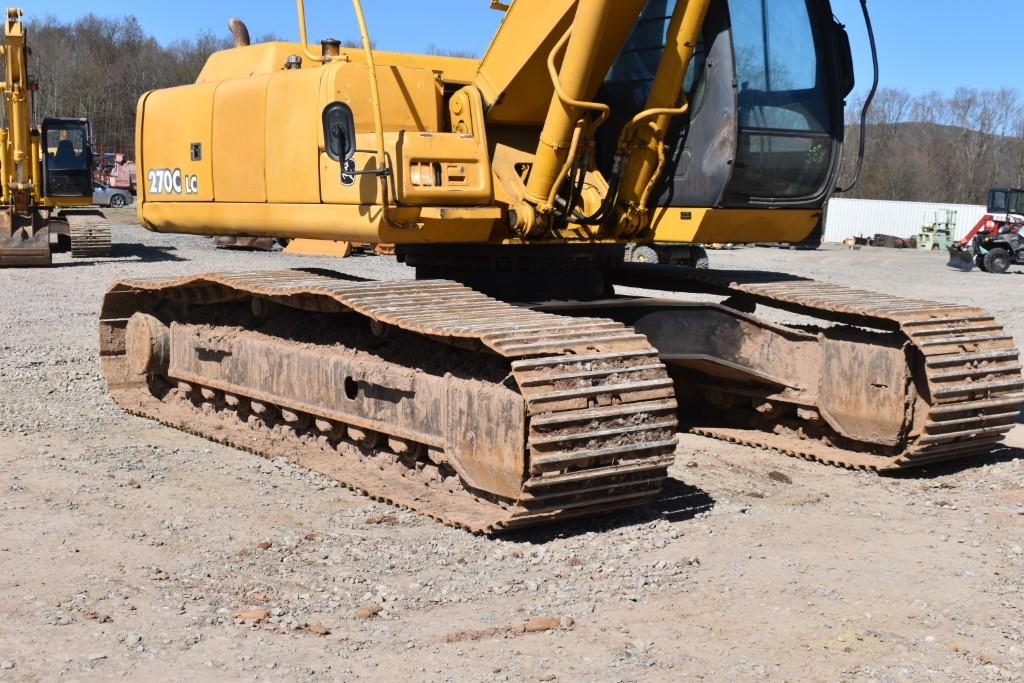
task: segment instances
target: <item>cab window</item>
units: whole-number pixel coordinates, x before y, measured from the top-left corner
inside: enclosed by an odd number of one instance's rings
[[[729,0],[738,88],[740,137],[731,192],[739,197],[770,199],[796,199],[813,196],[822,190],[830,170],[833,152],[829,81],[826,63],[807,0]]]
[[[988,212],[998,214],[1007,213],[1009,204],[1009,190],[992,190],[989,195]]]
[[[47,168],[54,171],[69,170],[84,170],[88,169],[87,136],[84,127],[76,126],[69,126],[64,128],[49,129],[46,133]]]
[[[1010,192],[1008,213],[1016,215],[1024,215],[1024,190],[1014,190]]]

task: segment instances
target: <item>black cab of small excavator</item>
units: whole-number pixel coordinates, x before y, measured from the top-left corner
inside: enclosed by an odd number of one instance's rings
[[[987,213],[994,216],[1019,216],[1024,217],[1024,189],[1008,188],[994,188],[989,191]]]
[[[44,118],[41,130],[42,140],[43,196],[47,198],[67,202],[72,199],[92,198],[92,175],[93,158],[91,144],[91,130],[89,120],[82,118]]]

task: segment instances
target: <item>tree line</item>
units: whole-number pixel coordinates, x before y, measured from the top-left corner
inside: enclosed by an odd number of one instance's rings
[[[1017,90],[986,90],[964,87],[947,96],[936,92],[916,96],[902,89],[883,89],[877,94],[868,121],[868,137],[864,170],[859,184],[848,197],[959,203],[983,203],[990,186],[1024,186],[1024,105]],[[108,148],[117,146],[130,153],[134,142],[135,110],[138,98],[148,90],[194,82],[210,53],[232,46],[226,27],[223,34],[205,33],[164,46],[144,31],[135,16],[108,18],[88,15],[68,23],[51,16],[27,23],[30,54],[29,69],[40,85],[35,101],[34,121],[47,116],[89,117],[97,143]],[[844,178],[852,177],[860,131],[859,113],[864,96],[852,100],[848,109]],[[436,54],[455,54],[433,44],[427,51]],[[257,40],[275,39],[264,35]]]
[[[90,119],[97,143],[106,147],[119,147],[130,152],[134,142],[136,100],[146,91],[195,81],[209,54],[233,44],[226,30],[223,36],[203,32],[193,39],[180,40],[165,46],[145,32],[135,17],[108,18],[88,15],[71,22],[63,22],[51,16],[26,23],[28,43],[31,52],[28,63],[30,75],[36,79],[39,88],[35,96],[33,118],[36,123],[46,116],[86,117]]]
[[[866,155],[861,180],[849,197],[910,201],[985,204],[989,188],[1003,186],[1024,187],[1024,105],[1017,90],[1008,89],[985,90],[961,86],[950,95],[934,92],[915,96],[903,89],[884,89],[879,91],[868,118]],[[859,115],[863,100],[862,95],[849,106],[844,172],[846,178],[852,177],[860,131]]]

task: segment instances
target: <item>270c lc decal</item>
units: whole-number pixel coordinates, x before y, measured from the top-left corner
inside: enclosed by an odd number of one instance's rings
[[[181,169],[153,169],[148,172],[149,193],[156,195],[163,194],[194,195],[199,193],[199,180],[197,175],[183,175]]]

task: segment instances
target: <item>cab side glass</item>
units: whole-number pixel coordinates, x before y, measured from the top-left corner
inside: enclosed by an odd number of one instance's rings
[[[92,156],[89,123],[83,119],[45,118],[42,127],[43,185],[44,195],[48,197],[61,197],[80,198],[89,197],[92,192]]]
[[[987,209],[989,213],[998,214],[1003,214],[1008,212],[1009,196],[1009,191],[998,189],[990,191],[988,205]]]
[[[1016,215],[1024,215],[1024,190],[1011,190],[1009,194],[1008,213]]]

